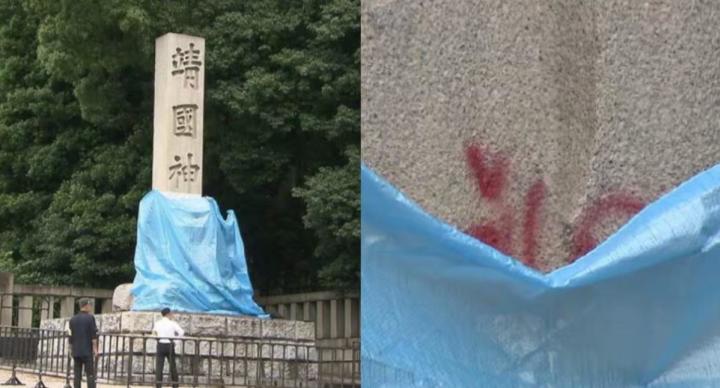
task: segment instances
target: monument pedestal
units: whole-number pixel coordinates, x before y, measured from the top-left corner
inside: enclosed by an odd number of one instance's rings
[[[185,331],[185,340],[176,340],[177,366],[181,381],[189,383],[195,380],[228,386],[256,385],[260,383],[275,386],[294,386],[303,382],[316,381],[318,377],[318,361],[314,323],[298,321],[258,319],[253,317],[190,313],[175,313],[175,319]],[[160,318],[160,313],[126,311],[95,316],[100,333],[98,367],[98,380],[127,381],[129,365],[132,369],[132,381],[154,381],[157,340],[151,334],[154,322]],[[39,343],[39,357],[44,357],[44,362],[62,364],[67,361],[67,355],[62,353],[62,345],[51,339]],[[41,329],[67,331],[69,317],[42,321]],[[165,376],[169,375],[169,367],[166,361]]]

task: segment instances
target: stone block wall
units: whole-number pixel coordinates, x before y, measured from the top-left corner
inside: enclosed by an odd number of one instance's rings
[[[265,320],[248,317],[199,314],[176,313],[175,318],[185,331],[185,338],[175,340],[178,371],[183,381],[190,382],[197,377],[202,384],[218,383],[269,384],[276,386],[294,386],[303,382],[316,381],[318,377],[318,353],[315,343],[315,328],[312,322],[280,320]],[[101,381],[126,381],[130,369],[133,382],[152,381],[155,371],[155,355],[158,341],[150,335],[154,322],[160,318],[160,314],[153,312],[120,312],[95,316],[101,334],[99,342],[98,376]],[[65,344],[56,340],[39,342],[39,354],[45,364],[63,364],[67,359]],[[48,330],[67,330],[68,318],[42,321],[41,328]],[[166,363],[165,374],[170,372]]]
[[[296,340],[302,342],[315,342],[314,324],[310,322],[285,320],[265,320],[251,317],[185,313],[175,313],[175,319],[185,331],[185,335],[191,337],[250,338],[254,339],[283,340]],[[117,312],[119,313],[100,314],[95,316],[99,331],[104,334],[119,334],[150,335],[155,321],[160,320],[160,313],[154,312]],[[67,330],[69,317],[42,321],[40,328],[47,330]]]

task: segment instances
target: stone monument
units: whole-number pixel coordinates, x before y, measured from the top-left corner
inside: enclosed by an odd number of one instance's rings
[[[170,197],[202,195],[203,149],[203,96],[205,72],[205,42],[203,38],[180,34],[168,33],[156,39],[153,159],[153,174],[152,189]],[[199,313],[176,313],[176,317],[188,336],[210,337],[228,340],[240,339],[253,342],[258,350],[269,343],[315,349],[315,330],[313,322],[262,319],[246,316]],[[132,284],[123,284],[117,288],[113,300],[113,313],[96,315],[99,329],[104,335],[121,334],[150,336],[154,322],[161,317],[159,312],[145,311],[132,311],[133,297],[130,291]],[[294,364],[316,359],[316,352],[284,354],[269,354],[265,351],[258,351],[255,355],[246,354],[243,360],[257,366],[253,369],[245,369],[245,373],[262,374],[271,380],[275,378],[272,371],[269,376],[260,366],[267,357],[281,363],[281,368],[287,369]],[[112,369],[107,363],[117,358],[103,356],[127,355],[128,350],[119,346],[117,342],[104,343],[101,336],[99,368]],[[154,346],[132,364],[137,373],[153,373],[152,369],[139,368],[143,359],[153,366],[154,350]],[[46,329],[67,330],[68,318],[44,320],[40,327]],[[215,364],[218,354],[212,354],[210,349],[200,349],[200,356]],[[52,349],[54,345],[41,343],[39,355],[43,355]],[[213,378],[221,378],[222,369],[214,368]],[[304,379],[317,375],[317,368],[312,368]],[[221,357],[236,356],[221,350]],[[180,365],[181,377],[186,366]]]
[[[153,189],[166,193],[176,193],[202,195],[203,151],[204,70],[205,40],[202,38],[178,34],[166,34],[156,40],[153,157]]]

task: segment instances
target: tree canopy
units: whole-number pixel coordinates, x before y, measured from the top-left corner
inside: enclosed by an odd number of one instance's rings
[[[234,209],[239,219],[254,287],[268,293],[302,291],[323,288],[356,288],[359,280],[359,212],[360,42],[359,0],[234,0],[202,1],[88,0],[0,0],[0,14],[4,22],[0,27],[0,269],[15,272],[18,282],[109,287],[132,280],[138,204],[151,185],[154,40],[168,31],[205,37],[206,43],[204,194],[216,198],[221,207]]]

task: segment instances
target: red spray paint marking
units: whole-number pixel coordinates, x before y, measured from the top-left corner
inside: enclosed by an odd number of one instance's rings
[[[490,201],[489,205],[501,214],[500,218],[492,221],[471,225],[467,233],[508,255],[513,255],[513,241],[516,217],[509,206],[504,203],[502,196],[504,194],[510,168],[510,160],[503,154],[491,151],[484,145],[469,145],[465,150],[466,161],[475,181],[481,197]],[[584,212],[573,233],[571,251],[572,257],[567,261],[572,262],[594,248],[597,243],[592,230],[605,219],[612,216],[632,216],[641,210],[645,204],[641,199],[628,194],[617,192],[606,195],[593,202]],[[540,248],[540,233],[542,209],[548,189],[542,179],[538,179],[529,189],[525,197],[525,208],[522,217],[522,251],[519,256],[527,265],[535,267]]]
[[[539,248],[539,241],[538,243],[541,210],[546,194],[546,188],[545,183],[541,180],[537,180],[530,188],[527,193],[525,201],[525,210],[523,228],[523,249],[521,257],[526,264],[530,266],[535,266]]]
[[[584,212],[574,234],[572,244],[572,256],[568,262],[573,262],[578,258],[595,248],[597,242],[593,234],[593,228],[597,225],[604,219],[612,215],[623,215],[630,217],[634,215],[642,209],[645,205],[644,201],[629,194],[621,193],[612,193],[598,199],[588,208]]]
[[[506,156],[488,151],[486,147],[475,145],[471,145],[466,148],[466,157],[468,165],[473,174],[478,188],[482,197],[491,200],[498,199],[504,190],[507,179],[507,173],[509,169],[509,160]]]
[[[503,203],[501,197],[504,192],[510,167],[510,159],[500,153],[489,151],[487,147],[479,145],[470,145],[465,150],[466,160],[474,178],[481,197],[491,201],[491,206],[498,208],[501,215],[499,219],[479,224],[473,224],[468,228],[467,233],[506,254],[513,255],[513,238],[516,218],[510,207]],[[529,190],[526,197],[522,239],[523,247],[521,258],[527,265],[534,266],[539,247],[538,240],[541,209],[545,196],[546,188],[543,180],[538,180]]]
[[[466,232],[468,234],[483,242],[508,255],[512,255],[512,238],[514,227],[514,220],[511,213],[505,212],[499,219],[481,224],[475,224],[471,225]]]

